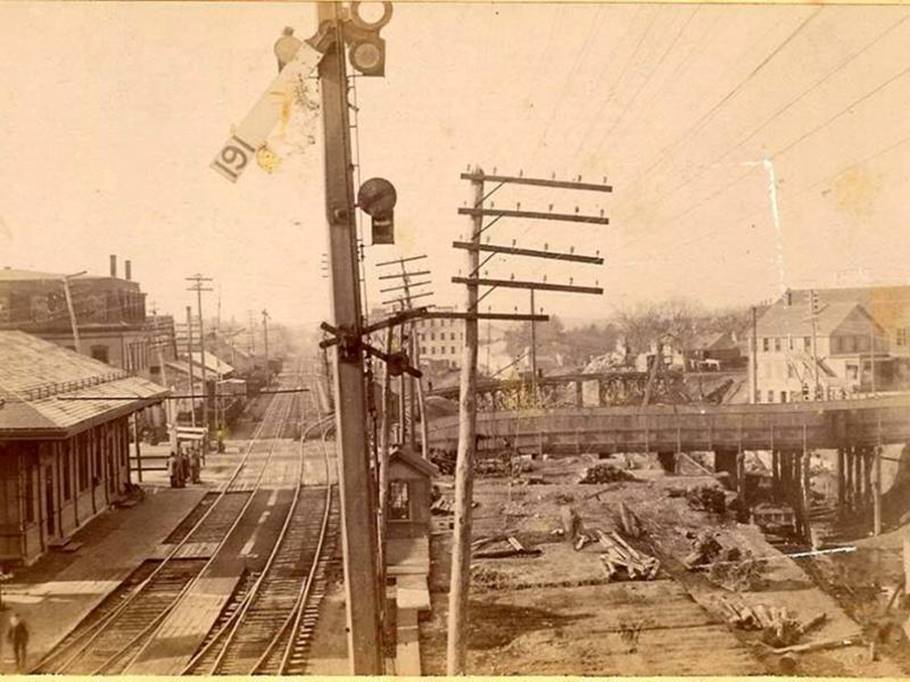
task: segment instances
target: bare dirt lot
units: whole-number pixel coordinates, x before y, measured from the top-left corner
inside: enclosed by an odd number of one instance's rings
[[[797,654],[785,662],[760,640],[759,632],[741,630],[731,625],[721,598],[774,609],[785,609],[801,623],[825,613],[823,624],[800,638],[800,643],[850,637],[863,630],[864,619],[844,606],[829,583],[819,582],[813,565],[834,559],[790,559],[768,543],[756,527],[736,522],[732,514],[718,514],[692,509],[679,489],[714,483],[710,476],[667,476],[645,456],[629,459],[635,480],[598,484],[578,484],[586,469],[597,462],[593,455],[535,461],[517,478],[483,477],[475,482],[474,538],[510,533],[525,546],[542,550],[539,556],[475,559],[472,563],[472,587],[470,596],[468,673],[476,675],[527,674],[601,675],[626,674],[724,675],[778,673],[789,663],[791,673],[818,675],[896,676],[907,670],[899,651],[907,642],[879,647],[879,660],[873,661],[866,645]],[[618,531],[620,500],[638,517],[644,531],[640,538],[627,540],[638,552],[662,561],[656,580],[609,580],[599,557],[605,550],[595,541],[577,550],[561,536],[563,507],[570,506],[578,513],[584,530]],[[432,613],[421,625],[421,655],[423,674],[445,674],[445,630],[451,537],[447,517],[437,517],[431,544],[432,569],[431,580]],[[688,571],[683,562],[693,549],[693,536],[711,530],[722,547],[759,560],[747,579],[718,584],[718,572]],[[444,495],[451,498],[451,479],[439,482]]]

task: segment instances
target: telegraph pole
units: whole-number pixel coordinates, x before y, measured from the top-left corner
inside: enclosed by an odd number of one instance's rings
[[[474,459],[476,447],[476,370],[478,351],[478,322],[475,316],[464,321],[465,340],[460,378],[459,430],[455,476],[455,504],[448,620],[447,659],[447,676],[465,675],[466,651],[466,622],[470,574],[473,480]],[[471,249],[467,250],[468,273],[475,273],[479,268],[479,250],[483,219],[482,214],[471,217]],[[466,288],[466,311],[476,311],[478,302],[478,283],[468,282]],[[473,192],[473,207],[482,208],[484,200],[484,183],[481,177],[471,181]],[[484,172],[477,167],[477,174],[482,176]]]
[[[193,286],[186,289],[189,291],[195,291],[197,295],[197,309],[200,328],[199,332],[200,340],[201,371],[202,377],[203,412],[203,428],[210,429],[208,414],[208,393],[204,326],[202,308],[202,292],[209,292],[214,290],[210,287],[204,287],[202,282],[211,282],[212,278],[205,277],[198,273],[190,277],[184,278],[188,281],[194,282]],[[209,439],[207,435],[204,439],[204,451],[208,453],[209,447]],[[192,364],[192,353],[189,360]]]
[[[186,306],[187,334],[187,348],[189,372],[189,376],[191,403],[191,426],[196,427],[195,406],[195,397],[194,374],[192,357],[193,349],[192,315],[191,306]]]
[[[546,247],[542,250],[481,243],[481,234],[501,218],[521,218],[606,225],[610,221],[602,215],[594,216],[571,214],[521,210],[519,203],[515,209],[496,209],[491,202],[489,209],[484,206],[485,199],[507,184],[515,184],[611,193],[612,187],[602,184],[549,180],[499,175],[487,175],[479,168],[461,174],[461,179],[471,181],[473,197],[470,207],[458,209],[458,214],[471,217],[471,237],[469,241],[454,242],[452,247],[467,250],[467,277],[452,277],[452,282],[466,285],[465,342],[460,381],[459,430],[455,476],[455,505],[448,621],[447,660],[447,675],[465,675],[467,622],[467,609],[470,575],[473,481],[473,467],[476,448],[476,391],[479,319],[504,319],[536,321],[541,318],[532,311],[530,315],[484,315],[478,312],[478,304],[496,288],[509,288],[593,294],[603,294],[603,288],[560,284],[509,279],[492,279],[480,276],[480,268],[496,254],[562,260],[600,265],[604,260],[598,256],[574,255],[574,249],[568,253],[550,252]],[[485,182],[497,183],[491,191],[485,192]],[[490,287],[483,295],[479,296],[480,285]],[[484,261],[480,261],[480,251],[489,252]],[[484,226],[483,217],[492,217],[491,222]]]
[[[267,310],[263,309],[262,312],[262,319],[264,339],[265,370],[266,382],[267,388],[270,383],[271,376],[269,362],[268,324],[269,316]]]
[[[535,323],[532,319],[530,323],[530,365],[532,376],[532,385],[533,403],[536,408],[537,405],[538,394],[537,387],[537,363],[536,340]],[[530,314],[535,315],[535,291],[532,287],[530,290]]]
[[[752,323],[751,333],[752,347],[751,367],[752,373],[752,394],[750,402],[752,404],[759,402],[757,368],[758,341],[757,332],[757,308],[753,305],[751,309]]]

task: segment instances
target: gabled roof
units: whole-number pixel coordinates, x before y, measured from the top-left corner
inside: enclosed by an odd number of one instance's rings
[[[167,389],[55,344],[19,331],[0,331],[0,438],[64,437],[80,430],[130,413],[159,400],[168,393]]]
[[[780,301],[767,310],[757,323],[757,336],[812,336],[812,322],[807,305],[788,305],[784,302]],[[868,334],[874,321],[862,305],[855,302],[834,302],[826,305],[819,313],[816,320],[816,330],[819,335],[827,336],[849,321],[848,327],[841,330],[847,333]]]
[[[910,285],[897,285],[893,286],[846,287],[814,289],[821,304],[857,303],[863,306],[870,316],[886,328],[907,323],[910,319]],[[811,289],[793,289],[784,294],[775,305],[785,304],[788,296],[793,306],[806,309]]]
[[[439,475],[439,470],[434,464],[424,459],[406,447],[399,447],[392,451],[389,456],[390,463],[396,459],[416,470],[425,474],[431,477]]]
[[[234,368],[221,360],[217,356],[210,352],[206,351],[204,355],[205,365],[206,370],[215,374],[227,375],[234,372]],[[201,352],[193,352],[191,355],[193,364],[201,368],[203,356]]]

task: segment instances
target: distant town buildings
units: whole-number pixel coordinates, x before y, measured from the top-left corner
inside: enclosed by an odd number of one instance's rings
[[[816,311],[813,316],[809,290],[788,291],[759,318],[756,328],[757,346],[755,350],[755,402],[785,402],[809,399],[836,399],[850,397],[862,392],[889,390],[901,382],[906,375],[910,351],[907,340],[910,329],[910,287],[870,287],[815,290]]]
[[[439,363],[450,369],[459,368],[464,346],[464,326],[462,320],[452,319],[429,319],[420,321],[415,325],[420,352],[421,363],[429,365]],[[455,308],[447,307],[436,307],[435,312],[451,312]]]

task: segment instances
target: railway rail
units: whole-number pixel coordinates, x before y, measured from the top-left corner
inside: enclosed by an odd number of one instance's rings
[[[328,550],[335,539],[338,512],[337,495],[330,479],[330,458],[328,435],[332,428],[328,417],[313,424],[304,432],[300,442],[299,474],[293,500],[272,551],[260,574],[241,582],[232,602],[226,606],[215,628],[183,670],[182,674],[298,674],[305,671],[307,648],[315,626],[319,605],[325,590],[324,576],[330,556]],[[308,437],[320,429],[324,485],[306,485],[304,467]]]
[[[137,571],[148,575],[121,585],[31,670],[35,673],[85,673],[94,674],[122,672],[139,656],[159,626],[210,564],[239,523],[254,497],[297,398],[294,394],[279,394],[274,397],[239,462],[215,499],[184,536],[173,544],[165,557],[150,569],[145,565]],[[179,556],[183,549],[198,542],[217,544],[209,559],[184,559]]]

